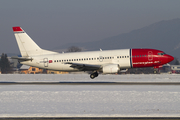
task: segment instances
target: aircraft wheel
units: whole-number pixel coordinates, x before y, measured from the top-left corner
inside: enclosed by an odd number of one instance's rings
[[[94,73],[93,75],[92,73],[90,76],[91,79],[94,79],[95,77]]]
[[[90,76],[91,79],[93,79],[98,76],[97,70],[96,72],[92,73]]]

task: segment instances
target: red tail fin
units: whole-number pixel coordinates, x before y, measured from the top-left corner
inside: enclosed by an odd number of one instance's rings
[[[21,27],[17,26],[18,27],[13,27],[13,31],[16,32],[22,32],[23,30]]]

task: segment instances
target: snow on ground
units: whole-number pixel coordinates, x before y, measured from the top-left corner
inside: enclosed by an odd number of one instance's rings
[[[38,82],[180,82],[180,75],[176,74],[144,74],[136,75],[132,74],[124,75],[99,75],[97,78],[93,79],[92,80],[88,74],[35,74],[37,75],[31,74],[1,74],[0,77],[0,82]]]
[[[128,117],[133,116],[138,117],[142,116],[161,117],[173,117],[180,116],[180,85],[153,85],[88,85],[0,85],[0,117],[64,117],[73,117],[77,116],[82,117],[98,117],[96,116],[105,117]],[[144,81],[153,82],[157,81],[160,82],[180,82],[180,75],[170,75],[166,74],[160,75],[101,75],[93,80],[89,79],[89,75],[81,74],[52,75],[43,75],[0,75],[0,82],[15,82],[22,81],[27,82],[34,81],[32,82],[39,81],[52,81],[56,82],[67,81],[75,82],[82,81],[114,82],[123,81],[140,82]]]

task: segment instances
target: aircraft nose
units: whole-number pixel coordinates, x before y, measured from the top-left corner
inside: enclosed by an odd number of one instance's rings
[[[171,55],[168,55],[168,61],[170,62],[174,60],[174,56],[173,58]]]

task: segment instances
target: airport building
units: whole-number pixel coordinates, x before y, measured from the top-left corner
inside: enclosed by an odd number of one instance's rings
[[[171,69],[172,73],[176,73],[179,74],[180,72],[180,65],[171,65]]]

